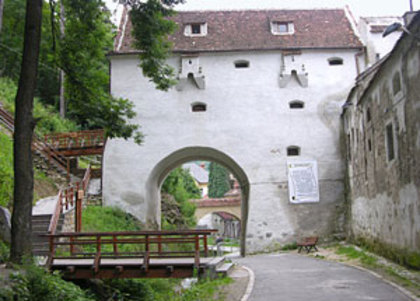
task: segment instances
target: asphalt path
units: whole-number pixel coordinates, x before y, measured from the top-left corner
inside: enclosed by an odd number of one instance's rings
[[[233,260],[242,265],[249,267],[255,273],[255,283],[249,301],[275,301],[279,300],[294,301],[328,301],[332,300],[343,301],[372,300],[391,301],[401,301],[412,300],[395,287],[365,271],[338,263],[323,260],[295,254],[275,254],[271,255],[257,255]]]

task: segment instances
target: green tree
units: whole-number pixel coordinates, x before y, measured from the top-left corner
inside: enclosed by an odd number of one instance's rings
[[[166,178],[162,186],[161,191],[168,194],[173,196],[178,204],[180,210],[183,217],[186,222],[186,226],[191,227],[195,225],[195,206],[187,200],[193,199],[200,198],[200,192],[192,177],[189,172],[181,167],[178,167],[172,171]]]
[[[150,0],[146,1],[134,0],[120,0],[119,2],[131,6],[130,19],[133,25],[132,34],[134,38],[134,47],[140,50],[140,66],[145,76],[150,78],[155,84],[158,89],[166,91],[176,83],[174,69],[166,63],[166,59],[170,56],[172,44],[167,40],[167,36],[175,31],[177,25],[172,21],[167,18],[175,14],[173,6],[184,2],[184,0]]]
[[[34,94],[35,93],[41,33],[42,11],[43,0],[27,0],[25,23],[25,33],[21,72],[18,89],[15,101],[15,120],[14,143],[14,198],[12,218],[12,228],[11,233],[12,237],[10,258],[12,262],[21,263],[24,257],[31,255],[32,249],[31,228],[31,221],[34,179],[33,178],[33,169],[31,148],[33,132],[35,125],[35,121],[32,114]]]
[[[214,198],[219,198],[224,196],[224,194],[230,190],[230,186],[229,173],[227,169],[220,165],[214,162],[211,162],[209,168],[209,188],[208,193],[209,197]]]

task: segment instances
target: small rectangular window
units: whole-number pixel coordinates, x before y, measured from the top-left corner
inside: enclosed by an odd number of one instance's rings
[[[394,142],[393,127],[392,123],[391,123],[386,126],[386,139],[387,157],[388,161],[392,161],[395,157]]]
[[[285,22],[275,21],[271,23],[271,30],[272,34],[293,34],[294,32],[294,26],[292,22]]]
[[[191,24],[191,30],[192,34],[201,34],[201,24]]]

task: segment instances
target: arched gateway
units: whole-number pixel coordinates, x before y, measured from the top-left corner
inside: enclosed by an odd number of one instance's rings
[[[171,169],[187,161],[199,159],[216,161],[228,167],[240,182],[243,194],[242,233],[242,253],[266,251],[294,241],[300,236],[318,236],[327,237],[344,231],[345,214],[343,161],[340,151],[340,131],[339,116],[350,86],[349,79],[355,77],[361,44],[354,32],[344,10],[307,10],[204,12],[181,12],[174,17],[180,29],[169,38],[174,42],[173,55],[166,61],[177,71],[178,85],[166,92],[158,91],[150,81],[142,75],[137,54],[131,47],[131,25],[125,14],[120,28],[114,55],[110,55],[111,92],[115,96],[129,99],[134,103],[137,116],[131,121],[140,125],[146,141],[140,147],[130,140],[112,139],[107,142],[104,157],[103,188],[104,204],[119,206],[153,227],[160,223],[160,185]],[[203,31],[198,35],[190,33],[191,24],[201,24]],[[342,58],[343,65],[330,65],[327,60],[332,57]],[[300,106],[290,106],[298,100]],[[327,25],[329,30],[319,31]],[[285,28],[291,31],[277,32]]]
[[[162,159],[155,167],[150,174],[146,183],[147,189],[147,199],[151,205],[148,209],[148,216],[153,216],[157,217],[157,221],[160,221],[160,216],[161,212],[160,207],[160,189],[165,178],[171,170],[183,164],[183,163],[195,160],[200,160],[213,161],[223,165],[229,169],[234,174],[240,185],[242,193],[242,205],[241,210],[242,214],[241,219],[242,223],[240,228],[246,229],[247,214],[248,210],[249,190],[249,181],[243,169],[231,158],[225,154],[217,150],[206,147],[188,147],[174,152]],[[245,255],[245,236],[246,230],[241,233],[241,253]]]

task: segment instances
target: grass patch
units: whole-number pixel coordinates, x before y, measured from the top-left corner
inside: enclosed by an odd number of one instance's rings
[[[120,209],[115,207],[109,207],[91,206],[84,209],[82,214],[83,228],[83,232],[93,232],[98,231],[102,232],[121,231],[137,231],[142,229],[142,223],[137,220],[136,218]]]
[[[297,244],[296,242],[292,242],[294,243],[287,244],[283,246],[282,246],[281,250],[286,251],[292,250],[296,250],[298,247],[297,248]]]
[[[377,265],[377,260],[375,257],[368,255],[364,252],[360,250],[360,251],[351,246],[341,246],[337,249],[336,253],[340,255],[345,255],[347,258],[352,259],[356,259],[360,260],[361,263],[367,266],[374,267]]]

